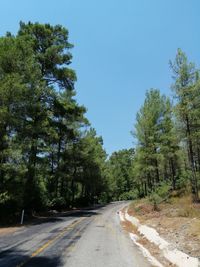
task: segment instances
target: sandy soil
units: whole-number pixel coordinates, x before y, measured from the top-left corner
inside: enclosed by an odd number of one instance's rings
[[[0,236],[1,236],[14,233],[15,232],[21,228],[23,227],[6,227],[4,228],[0,228]]]

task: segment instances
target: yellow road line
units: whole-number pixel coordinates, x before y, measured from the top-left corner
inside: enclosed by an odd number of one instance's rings
[[[68,226],[64,228],[61,232],[62,233],[60,233],[52,239],[51,239],[44,244],[31,254],[30,258],[21,263],[16,266],[17,267],[21,267],[25,265],[25,264],[31,260],[31,258],[35,257],[36,256],[42,252],[47,248],[54,242],[63,236],[68,230],[72,229],[84,219],[85,219],[84,217],[80,219],[79,220],[74,222]]]
[[[68,252],[72,252],[75,248],[76,244],[74,242],[68,246],[66,250]],[[81,231],[82,230],[78,230],[77,233],[72,237],[75,238],[80,235]]]
[[[66,252],[73,252],[74,251],[76,247],[76,243],[73,242],[70,246],[67,247]],[[77,230],[76,234],[72,237],[75,238],[81,234],[82,229],[78,230]],[[95,216],[92,220],[93,222],[97,220],[97,216]]]

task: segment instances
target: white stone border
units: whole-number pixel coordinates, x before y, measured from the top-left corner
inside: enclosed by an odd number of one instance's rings
[[[174,264],[179,267],[198,267],[200,266],[198,258],[192,257],[185,253],[176,249],[171,249],[170,247],[170,243],[168,243],[165,239],[161,238],[158,232],[153,228],[146,225],[140,224],[139,220],[138,219],[134,217],[129,215],[126,208],[125,215],[120,211],[119,214],[122,221],[126,220],[130,222],[136,227],[137,227],[137,231],[149,241],[159,247],[159,248],[162,252],[164,257],[173,264]],[[137,242],[137,236],[130,233],[131,238],[137,246],[139,246],[143,253],[150,261],[155,260],[157,261],[157,265],[155,266],[161,267],[162,265],[151,255],[147,249]]]

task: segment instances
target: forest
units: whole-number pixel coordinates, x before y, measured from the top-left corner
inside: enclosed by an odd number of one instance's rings
[[[169,63],[173,80],[171,87],[173,98],[164,95],[157,89],[151,89],[147,91],[144,102],[136,116],[136,122],[132,131],[133,139],[136,144],[134,149],[125,150],[114,153],[110,158],[109,162],[114,175],[111,179],[115,185],[113,193],[113,196],[117,198],[128,199],[147,197],[156,207],[159,203],[173,195],[178,196],[185,194],[189,194],[194,202],[199,202],[200,166],[200,86],[199,70],[195,66],[195,64],[189,61],[185,53],[180,49],[178,49],[175,59]]]
[[[29,23],[21,22],[16,36],[9,32],[4,36],[0,38],[0,221],[6,220],[11,221],[19,215],[23,208],[28,215],[44,210],[64,210],[68,208],[88,206],[99,203],[103,204],[114,200],[130,200],[143,197],[149,197],[155,204],[173,192],[189,192],[194,202],[199,202],[200,160],[200,85],[199,70],[187,58],[186,54],[178,48],[175,60],[169,62],[173,79],[172,89],[173,99],[164,95],[157,89],[151,89],[147,91],[143,105],[137,113],[136,122],[132,130],[133,140],[136,145],[129,149],[125,149],[114,152],[109,158],[103,146],[103,140],[92,127],[86,116],[87,109],[76,101],[75,83],[77,78],[74,70],[69,67],[72,60],[71,52],[73,45],[69,42],[68,30],[60,25],[53,26],[49,24]]]
[[[78,104],[75,98],[76,93],[74,84],[76,80],[76,72],[69,67],[72,59],[70,51],[73,45],[68,42],[68,30],[59,25],[53,26],[48,24],[30,23],[25,24],[21,22],[19,30],[15,37],[11,32],[0,38],[0,158],[0,200],[1,218],[8,216],[14,216],[24,208],[27,214],[45,209],[60,209],[75,206],[82,206],[92,204],[102,198],[107,185],[104,173],[106,154],[102,146],[102,138],[98,136],[85,116],[86,108]]]

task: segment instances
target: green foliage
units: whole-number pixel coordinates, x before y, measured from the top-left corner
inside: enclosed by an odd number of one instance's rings
[[[190,188],[190,181],[189,177],[191,176],[191,172],[187,170],[183,171],[182,170],[181,176],[180,176],[178,181],[177,184],[177,189],[180,190],[184,190],[186,193]]]
[[[110,200],[108,192],[105,190],[105,191],[101,193],[99,200],[99,203],[104,205],[105,204],[109,203]]]
[[[179,49],[178,49],[176,57],[174,62],[170,62],[171,68],[173,72],[174,76],[173,75],[174,81],[173,87],[177,101],[175,109],[180,133],[181,131],[182,142],[186,148],[187,154],[187,165],[185,169],[191,172],[190,177],[191,186],[193,198],[197,202],[199,199],[198,191],[199,191],[198,179],[198,175],[200,168],[200,162],[199,151],[200,147],[199,140],[200,130],[199,117],[200,113],[199,104],[199,98],[200,94],[199,87],[199,71],[195,67],[194,63],[188,61],[186,54]]]
[[[132,165],[133,164],[134,156],[134,150],[132,149],[124,149],[117,152],[115,152],[110,156],[107,167],[108,169],[109,185],[110,191],[110,195],[113,200],[120,200],[122,194],[127,193],[133,189]]]
[[[178,156],[180,150],[179,141],[176,135],[172,112],[172,105],[169,99],[160,94],[159,90],[155,89],[152,89],[146,93],[146,98],[142,107],[137,115],[135,129],[133,134],[135,138],[137,138],[138,143],[136,149],[135,160],[133,166],[133,171],[135,179],[135,184],[141,197],[146,196],[150,192],[155,192],[155,189],[162,181],[167,180],[172,186],[174,190],[177,186],[177,182],[180,174],[180,164]]]
[[[80,201],[86,205],[98,202],[103,192],[107,193],[107,182],[105,168],[106,154],[102,147],[102,138],[97,136],[95,130],[88,129],[89,123],[85,116],[86,108],[78,104],[74,98],[75,94],[74,84],[76,80],[76,73],[69,67],[72,57],[70,50],[73,46],[68,42],[68,30],[59,25],[53,26],[48,24],[26,23],[21,22],[17,36],[9,34],[0,38],[0,165],[0,196],[1,214],[16,214],[25,208],[26,214],[35,211],[39,211],[48,207],[59,208],[64,208],[75,205],[79,205]]]
[[[163,182],[155,189],[156,190],[149,195],[149,200],[154,206],[154,210],[158,210],[158,206],[161,202],[166,201],[169,199],[170,195],[171,186],[167,183]]]
[[[200,146],[199,139],[200,135],[199,120],[200,111],[199,106],[199,90],[200,86],[199,77],[199,71],[196,70],[194,64],[189,62],[185,54],[179,48],[174,62],[170,61],[170,65],[173,71],[174,83],[172,87],[176,98],[176,105],[173,106],[170,99],[160,94],[159,90],[153,89],[147,91],[144,103],[137,115],[136,120],[135,131],[132,133],[137,140],[137,144],[135,158],[133,165],[133,172],[135,181],[135,185],[139,193],[140,197],[146,196],[150,193],[150,198],[155,205],[163,199],[159,190],[164,187],[159,185],[164,182],[172,186],[172,190],[179,190],[183,191],[184,188],[191,188],[194,200],[198,200],[200,160]],[[187,185],[190,179],[190,186]]]
[[[62,197],[56,197],[58,198],[53,198],[50,203],[49,206],[51,209],[55,209],[59,211],[60,211],[65,208],[67,207],[67,205],[66,200]]]
[[[136,191],[128,191],[130,192],[126,192],[122,193],[119,197],[119,200],[134,200],[138,198],[138,192]]]
[[[170,184],[163,182],[156,188],[155,192],[160,196],[162,200],[166,200],[169,196],[170,191],[172,188]]]
[[[1,193],[0,196],[0,205],[4,204],[10,200],[10,196],[9,196],[8,192],[3,192],[5,193]]]
[[[127,200],[148,196],[155,207],[166,198],[171,188],[175,191],[188,187],[188,181],[195,201],[198,197],[200,181],[200,112],[199,104],[200,98],[200,85],[199,72],[186,56],[179,48],[174,62],[170,62],[174,75],[173,89],[176,99],[174,107],[169,98],[161,94],[158,89],[150,89],[146,94],[144,103],[137,115],[135,127],[133,134],[137,144],[134,149],[124,149],[113,153],[108,159],[104,149],[102,139],[90,125],[85,116],[86,108],[78,104],[75,98],[76,93],[74,86],[76,79],[75,71],[70,68],[72,57],[71,50],[73,46],[68,39],[68,30],[59,25],[21,22],[19,30],[16,36],[9,34],[0,38],[0,187],[0,216],[6,216],[13,220],[25,208],[27,213],[48,208],[64,209],[68,207],[105,203],[111,200]]]

